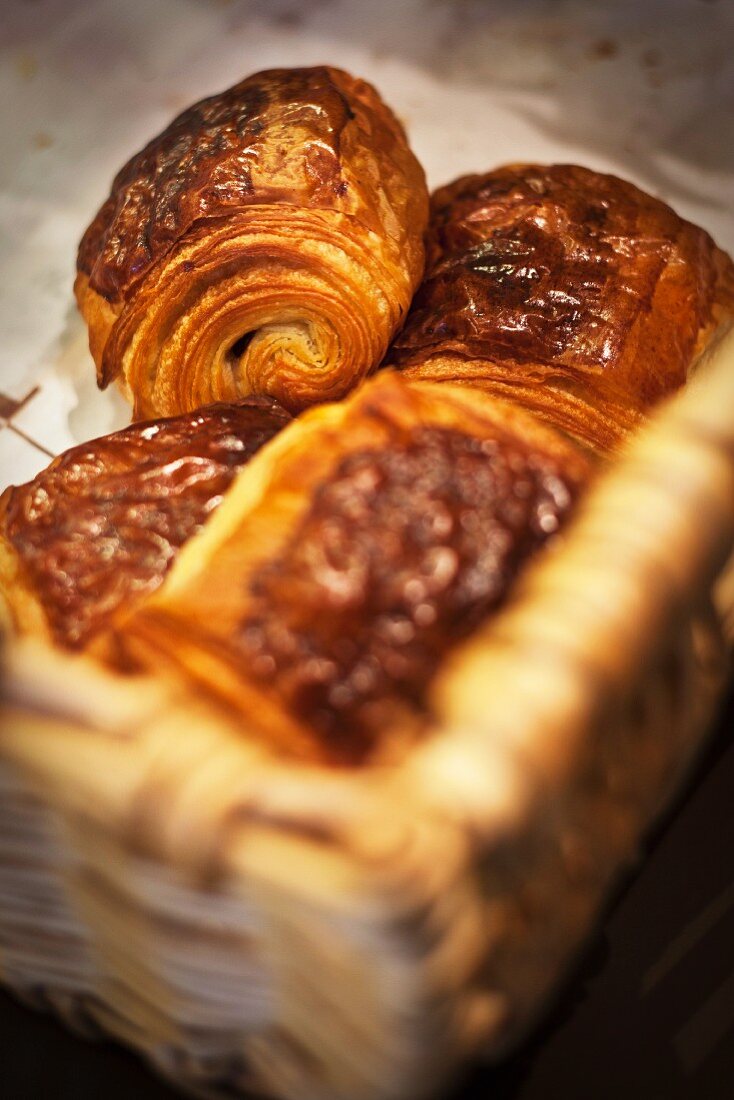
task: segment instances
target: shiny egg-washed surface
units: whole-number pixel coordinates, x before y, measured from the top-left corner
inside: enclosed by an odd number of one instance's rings
[[[370,86],[339,70],[323,67],[271,70],[253,76],[188,108],[119,171],[113,182],[110,195],[83,236],[78,253],[78,269],[90,277],[90,286],[111,301],[125,296],[139,279],[200,219],[219,218],[251,204],[294,203],[359,215],[366,229],[377,229],[384,209],[395,206],[388,224],[397,244],[407,236],[399,207],[411,205],[411,196],[403,194],[398,202],[390,186],[398,174],[397,163],[385,183],[383,211],[364,201],[371,181],[357,179],[345,161],[344,132],[349,124],[364,139],[379,143],[388,160],[400,161],[404,139],[400,126]]]
[[[262,71],[186,110],[123,167],[114,180],[110,195],[85,233],[78,252],[75,294],[86,323],[100,386],[119,379],[138,419],[182,413],[215,401],[232,401],[252,393],[269,394],[292,411],[341,397],[382,360],[423,273],[428,200],[425,178],[399,122],[370,85],[330,66]]]
[[[160,584],[183,544],[196,533],[218,505],[241,466],[291,419],[288,414],[268,399],[254,398],[235,406],[212,406],[191,415],[139,424],[68,450],[28,484],[8,489],[0,500],[0,533],[19,558],[23,580],[43,608],[56,643],[80,649],[109,622],[116,610],[128,607]]]
[[[429,681],[442,657],[502,602],[523,562],[558,530],[570,511],[582,480],[541,448],[530,448],[521,437],[497,429],[490,438],[479,439],[450,428],[420,427],[385,449],[351,453],[316,491],[308,511],[277,558],[260,568],[249,581],[252,607],[230,643],[249,674],[277,696],[290,713],[311,727],[338,762],[355,762],[368,753],[390,722],[397,701],[421,707]]]
[[[343,402],[313,410],[295,420],[243,473],[202,535],[185,547],[168,580],[114,629],[115,652],[152,667],[171,663],[240,715],[245,726],[291,757],[343,765],[395,761],[426,728],[433,678],[458,645],[504,602],[528,559],[561,531],[595,468],[582,449],[516,407],[463,387],[408,382],[399,374],[383,370]]]
[[[731,263],[704,231],[680,218],[670,207],[623,180],[572,165],[519,165],[457,180],[434,194],[429,234],[427,275],[415,298],[408,320],[387,359],[414,376],[467,382],[514,398],[596,450],[608,448],[659,399],[683,384],[696,351],[724,311],[734,311],[734,280]]]

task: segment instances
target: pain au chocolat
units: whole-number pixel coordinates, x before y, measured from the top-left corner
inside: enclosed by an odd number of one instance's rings
[[[291,417],[270,398],[249,398],[236,405],[213,405],[190,414],[140,423],[68,450],[27,485],[8,488],[0,498],[0,605],[4,603],[4,617],[16,631],[38,633],[65,649],[84,649],[118,612],[126,612],[161,582],[182,545],[202,526],[222,500],[235,474]]]
[[[622,179],[577,166],[518,164],[462,178],[438,190],[432,199],[426,276],[415,297],[408,320],[392,346],[387,360],[408,378],[465,384],[516,402],[597,452],[608,450],[639,424],[655,403],[682,385],[715,331],[734,311],[734,267],[705,231],[678,216],[669,206]]]
[[[119,171],[108,197],[84,235],[78,252],[77,301],[86,321],[100,386],[119,380],[133,404],[135,418],[177,415],[214,401],[233,401],[252,393],[270,395],[291,410],[342,396],[379,363],[406,313],[423,270],[428,200],[424,175],[396,118],[370,85],[337,69],[323,67],[263,71],[187,109]]]
[[[151,667],[173,666],[223,700],[288,751],[340,763],[355,763],[392,753],[419,729],[428,683],[451,649],[502,603],[525,560],[558,532],[590,475],[590,463],[578,448],[518,408],[459,387],[407,382],[385,371],[343,402],[304,413],[251,462],[205,530],[184,549],[167,582],[116,630],[116,648]]]

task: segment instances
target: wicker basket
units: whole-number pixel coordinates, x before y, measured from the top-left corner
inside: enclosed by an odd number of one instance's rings
[[[636,856],[646,829],[679,785],[701,743],[725,683],[734,621],[734,440],[734,333],[724,336],[692,383],[637,437],[590,493],[561,548],[530,568],[512,604],[450,658],[433,690],[434,731],[398,766],[339,772],[287,763],[176,682],[116,678],[83,658],[68,658],[29,642],[7,645],[7,695],[0,738],[0,974],[4,982],[34,1004],[55,1009],[83,1033],[106,1032],[140,1050],[162,1073],[203,1096],[263,1092],[297,1100],[413,1100],[437,1092],[460,1061],[479,1054],[496,1057],[523,1036],[578,950],[615,878]]]

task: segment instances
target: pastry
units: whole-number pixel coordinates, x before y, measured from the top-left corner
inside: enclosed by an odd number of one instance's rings
[[[343,402],[304,413],[244,470],[205,530],[185,548],[166,584],[121,624],[117,640],[122,649],[151,666],[174,665],[223,699],[285,749],[319,759],[354,763],[395,751],[420,728],[427,686],[437,668],[454,646],[502,603],[523,563],[559,531],[592,471],[583,450],[514,406],[457,386],[407,382],[385,371]]]
[[[193,414],[142,423],[68,450],[27,485],[8,488],[0,498],[0,603],[16,629],[48,636],[57,646],[84,649],[118,610],[126,611],[161,582],[183,544],[200,528],[219,504],[236,473],[291,417],[270,398],[249,398],[237,405],[212,405]]]
[[[433,194],[426,277],[416,296],[407,322],[386,359],[410,378],[468,384],[519,403],[597,452],[606,452],[641,422],[651,405],[683,384],[719,324],[734,314],[734,266],[704,231],[679,217],[671,208],[626,181],[573,165],[510,165],[488,173],[463,177]]]
[[[84,235],[78,252],[77,301],[89,328],[90,346],[102,388],[118,378],[132,402],[136,418],[177,415],[213,401],[233,401],[251,393],[271,395],[290,410],[342,396],[380,362],[408,307],[423,270],[423,241],[428,201],[423,171],[409,148],[401,126],[370,85],[339,70],[323,66],[309,69],[279,69],[258,73],[186,110],[120,170],[110,194]]]

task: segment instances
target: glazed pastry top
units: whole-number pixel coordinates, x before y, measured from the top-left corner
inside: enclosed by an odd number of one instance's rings
[[[391,372],[381,372],[343,402],[310,411],[293,422],[243,472],[206,528],[184,548],[168,581],[115,630],[117,648],[136,660],[182,668],[288,751],[338,763],[358,763],[395,747],[418,731],[425,718],[426,694],[435,672],[456,646],[505,600],[527,560],[560,532],[593,471],[582,450],[517,408],[464,387],[410,382]]]
[[[604,449],[659,399],[684,383],[693,360],[724,312],[734,312],[734,277],[731,263],[704,231],[680,218],[670,207],[623,180],[576,166],[511,165],[480,176],[467,176],[435,192],[429,232],[427,275],[415,298],[408,321],[394,343],[387,361],[419,376],[463,380],[506,392],[594,447]]]
[[[160,584],[182,546],[202,525],[219,504],[236,473],[256,451],[287,423],[290,417],[272,401],[255,397],[235,406],[211,406],[190,415],[139,424],[68,450],[28,484],[8,489],[0,500],[0,529],[20,562],[22,579],[43,608],[56,643],[78,649],[108,623],[118,608],[125,608]]]
[[[227,90],[189,107],[120,170],[113,183],[111,193],[84,235],[79,248],[78,270],[89,277],[90,287],[112,303],[126,298],[134,286],[198,223],[225,217],[251,205],[288,204],[336,211],[355,217],[365,230],[384,231],[396,250],[414,251],[413,265],[423,261],[411,225],[422,223],[426,189],[422,169],[408,148],[401,126],[370,85],[338,69],[323,67],[273,70],[255,74]]]
[[[315,727],[337,756],[361,756],[388,726],[396,698],[421,706],[426,686],[442,658],[504,600],[524,560],[555,534],[568,515],[581,487],[580,463],[565,462],[525,439],[517,427],[497,427],[482,439],[455,426],[416,426],[411,432],[392,430],[389,444],[348,454],[315,493],[308,509],[281,552],[249,577],[250,605],[232,638],[252,676],[287,703],[289,710]]]

